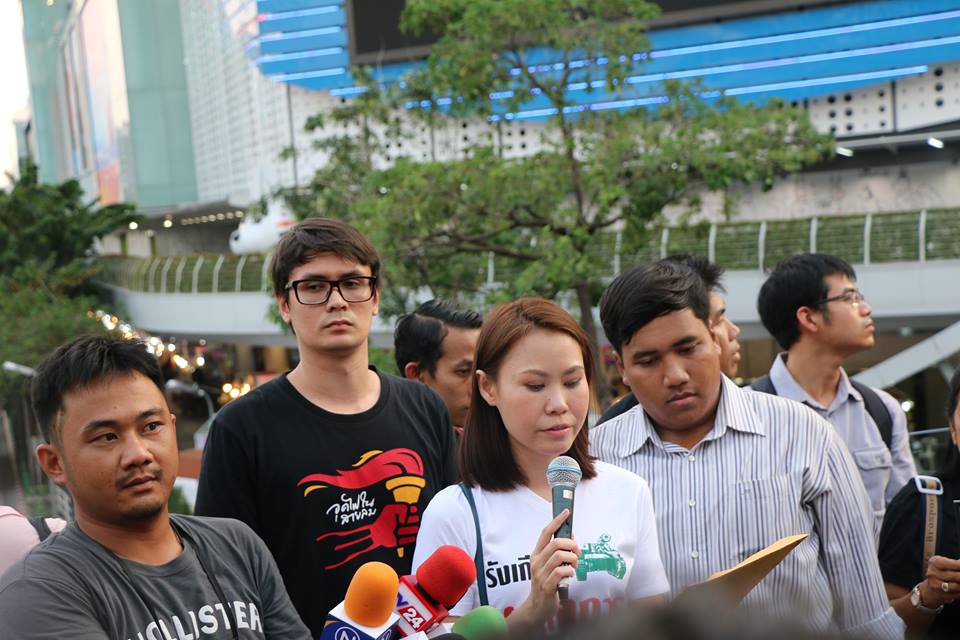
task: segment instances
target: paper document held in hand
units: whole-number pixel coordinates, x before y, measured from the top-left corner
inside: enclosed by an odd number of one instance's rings
[[[732,568],[717,572],[704,582],[689,586],[678,595],[678,599],[704,592],[721,593],[734,604],[739,604],[748,593],[798,545],[807,538],[809,534],[799,534],[782,538],[758,552],[750,556]]]

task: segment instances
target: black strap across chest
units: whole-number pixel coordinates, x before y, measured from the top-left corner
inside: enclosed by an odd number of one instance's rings
[[[32,517],[27,519],[36,531],[40,542],[42,542],[50,536],[52,532],[44,517]]]
[[[482,539],[478,513],[472,490],[464,481],[458,485],[466,498],[471,510],[475,526],[476,540],[476,551],[474,559],[477,575],[478,594],[481,606],[488,605],[488,598],[486,590],[484,571],[484,563]]]
[[[850,379],[852,386],[860,393],[863,398],[866,410],[874,422],[886,447],[890,450],[892,441],[893,421],[889,411],[880,396],[870,387],[855,380]],[[773,395],[779,395],[768,374],[756,379],[750,386],[753,390]]]

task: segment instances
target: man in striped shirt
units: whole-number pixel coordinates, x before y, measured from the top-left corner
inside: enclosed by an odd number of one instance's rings
[[[719,343],[708,325],[709,299],[701,279],[687,266],[662,261],[633,268],[614,280],[601,299],[600,314],[605,333],[617,352],[617,366],[641,405],[592,430],[592,452],[602,460],[638,473],[650,483],[657,515],[661,554],[674,594],[720,570],[726,569],[786,535],[805,533],[809,536],[746,597],[744,604],[775,616],[801,617],[814,629],[834,629],[871,638],[903,638],[904,625],[887,602],[875,552],[872,509],[849,452],[829,424],[805,406],[771,395],[740,389],[721,372]]]

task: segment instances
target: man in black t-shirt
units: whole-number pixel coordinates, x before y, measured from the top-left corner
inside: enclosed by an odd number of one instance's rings
[[[281,238],[271,264],[275,292],[282,316],[296,334],[301,359],[296,368],[226,406],[215,419],[205,448],[197,501],[197,514],[235,517],[249,524],[263,539],[275,557],[293,603],[316,638],[320,634],[327,612],[340,602],[357,567],[372,560],[391,564],[400,573],[408,573],[421,513],[435,493],[456,480],[453,429],[444,402],[428,386],[384,374],[369,365],[367,340],[379,300],[379,255],[367,239],[354,228],[337,220],[315,218],[299,223]]]

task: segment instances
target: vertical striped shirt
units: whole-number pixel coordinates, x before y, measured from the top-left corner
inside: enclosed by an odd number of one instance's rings
[[[904,625],[887,601],[875,551],[872,509],[851,456],[831,425],[806,406],[783,398],[741,389],[724,376],[713,430],[691,449],[661,440],[641,405],[591,430],[591,452],[601,460],[628,469],[646,479],[652,491],[659,532],[660,550],[673,595],[721,570],[727,569],[782,537],[805,532],[809,536],[749,594],[743,603],[776,616],[800,617],[816,629],[839,630],[872,638],[903,638]]]

